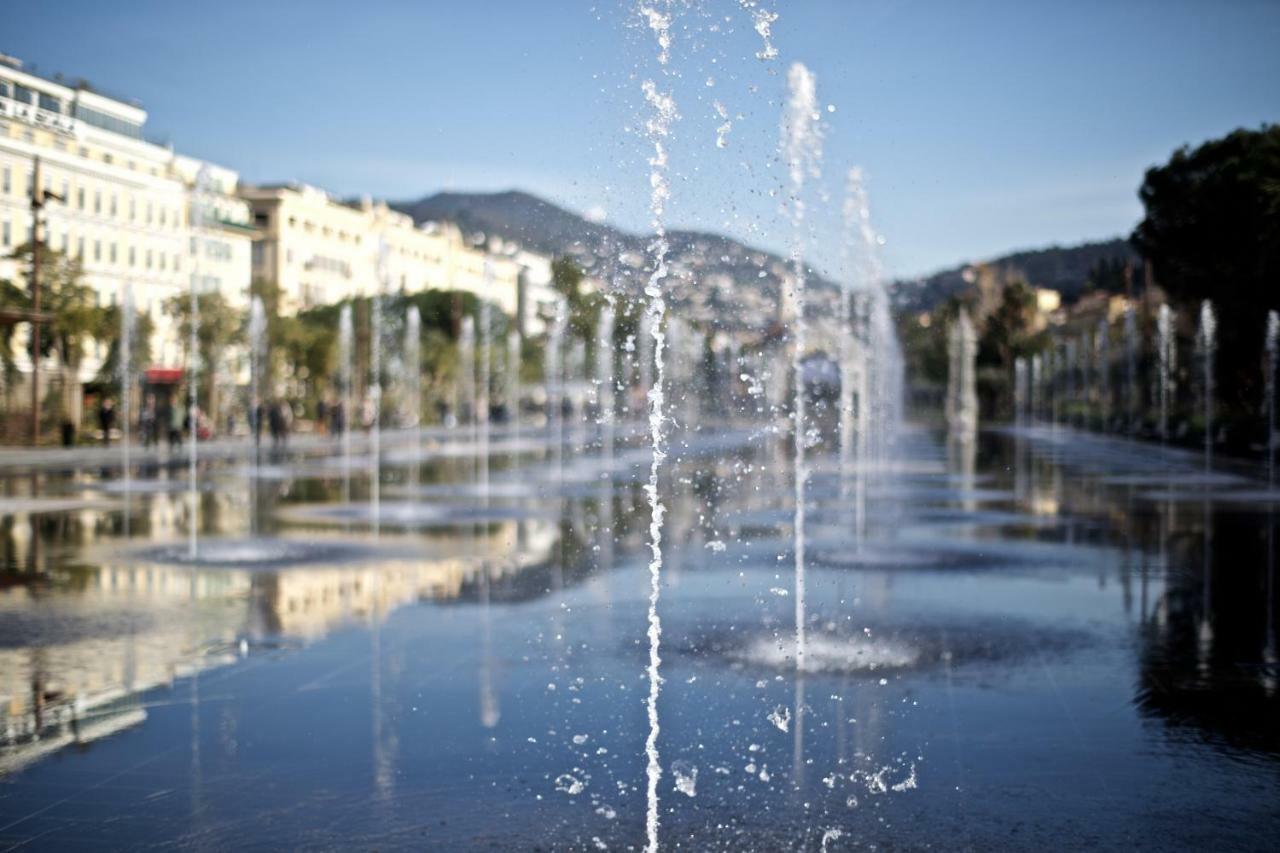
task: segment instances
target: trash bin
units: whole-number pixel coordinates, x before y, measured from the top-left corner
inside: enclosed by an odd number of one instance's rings
[[[75,443],[75,425],[70,422],[63,422],[61,425],[61,433],[62,445],[65,447],[72,447]]]

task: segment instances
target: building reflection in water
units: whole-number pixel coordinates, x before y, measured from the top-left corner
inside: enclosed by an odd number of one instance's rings
[[[431,538],[435,558],[378,557],[375,562],[300,565],[266,571],[235,567],[199,569],[143,561],[120,550],[121,542],[108,536],[99,514],[78,513],[59,519],[10,516],[0,526],[0,544],[13,571],[0,573],[0,773],[14,771],[69,744],[82,744],[146,720],[140,695],[186,678],[193,718],[192,767],[199,773],[199,673],[234,663],[253,643],[314,642],[341,624],[371,625],[375,781],[380,792],[392,795],[398,746],[393,722],[401,711],[386,704],[404,662],[396,655],[384,656],[377,626],[394,610],[412,601],[455,601],[483,574],[486,590],[492,581],[511,588],[523,572],[544,573],[558,545],[559,531],[552,522],[525,520],[488,524],[474,547],[478,555],[465,555],[442,533]],[[167,510],[151,510],[148,523],[172,519]],[[91,555],[101,552],[95,563],[76,562],[65,555]],[[155,503],[174,509],[183,503],[165,496]],[[496,724],[498,713],[494,697],[485,716]],[[509,551],[512,542],[523,543],[519,551]],[[53,553],[52,542],[68,543]]]

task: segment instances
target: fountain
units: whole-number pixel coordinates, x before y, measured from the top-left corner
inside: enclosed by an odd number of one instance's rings
[[[563,300],[559,300],[556,305],[555,314],[548,331],[544,360],[544,390],[546,413],[547,435],[551,444],[557,470],[561,467],[562,460],[563,430],[562,369],[564,337],[568,321],[567,306]]]
[[[198,460],[199,413],[197,380],[200,357],[198,343],[199,317],[198,293],[200,284],[200,266],[204,248],[203,230],[206,220],[205,201],[210,179],[208,165],[202,165],[198,171],[191,203],[191,217],[192,227],[197,236],[192,241],[193,258],[189,292],[189,346],[187,367],[189,444],[188,464],[189,486],[188,499],[189,507],[188,556],[193,562],[198,556],[198,538],[199,516],[197,468]]]
[[[678,115],[674,98],[650,78],[640,84],[651,115],[645,123],[646,133],[653,150],[650,159],[650,211],[654,236],[649,245],[653,266],[645,286],[644,331],[653,343],[652,361],[656,376],[646,382],[649,428],[652,451],[648,480],[645,489],[650,512],[649,535],[649,588],[647,617],[649,649],[647,669],[648,688],[646,706],[649,729],[645,744],[646,760],[646,853],[657,853],[659,828],[658,789],[662,771],[657,743],[660,729],[657,705],[661,686],[660,665],[661,620],[658,612],[661,590],[663,558],[662,532],[665,509],[659,490],[660,474],[666,455],[664,432],[665,410],[664,326],[666,307],[664,284],[668,274],[667,255],[669,248],[665,224],[666,205],[670,197],[668,139]],[[668,5],[660,9],[640,1],[638,12],[653,34],[658,45],[658,62],[664,83],[670,83],[668,64],[670,53],[672,16]],[[650,369],[647,357],[642,362],[642,372]]]
[[[342,304],[339,317],[339,364],[341,388],[342,424],[342,447],[344,494],[344,503],[350,503],[351,463],[351,445],[352,423],[355,414],[352,409],[354,372],[354,326],[351,303]]]
[[[977,427],[978,413],[975,366],[977,347],[976,334],[966,309],[961,308],[950,329],[948,351],[949,359],[948,384],[946,402],[946,420],[950,431],[960,434],[973,432]]]
[[[585,443],[586,418],[584,392],[586,384],[586,344],[582,338],[574,337],[565,374],[569,390],[570,412],[573,419],[570,438],[570,447],[575,453],[580,451]]]
[[[1013,388],[1015,423],[1019,426],[1025,424],[1028,395],[1028,382],[1027,363],[1025,357],[1017,356],[1014,362],[1014,371]]]
[[[1202,364],[1202,394],[1204,425],[1204,455],[1206,472],[1212,468],[1214,416],[1214,365],[1216,349],[1216,319],[1211,301],[1205,299],[1201,304],[1198,340]]]
[[[601,454],[606,470],[610,470],[613,456],[615,395],[614,355],[613,340],[615,320],[614,306],[610,301],[602,307],[597,330],[595,374],[596,404],[601,432]]]
[[[1104,317],[1099,320],[1095,337],[1096,356],[1098,375],[1098,386],[1099,414],[1101,426],[1104,432],[1109,431],[1111,412],[1111,368],[1110,329],[1108,319]]]
[[[1269,310],[1267,316],[1265,339],[1266,366],[1265,387],[1265,404],[1267,428],[1267,467],[1269,488],[1275,486],[1276,426],[1276,374],[1280,361],[1280,315],[1274,310]]]
[[[637,345],[638,377],[640,395],[643,400],[647,400],[648,393],[653,384],[653,332],[650,319],[647,312],[642,312],[639,319],[638,341]],[[647,410],[647,401],[641,405]]]
[[[1136,434],[1138,427],[1139,394],[1137,374],[1138,339],[1136,320],[1136,314],[1132,305],[1126,307],[1124,318],[1125,362],[1126,426],[1127,433],[1131,436]]]
[[[263,302],[260,297],[254,296],[251,301],[247,329],[250,363],[250,393],[248,422],[253,431],[253,437],[255,450],[254,461],[255,473],[259,462],[258,453],[261,430],[257,420],[262,414],[261,402],[263,385],[263,370],[265,365],[267,328]]]
[[[377,257],[375,290],[370,301],[370,321],[371,325],[370,342],[370,386],[369,393],[370,415],[370,506],[372,530],[375,537],[379,534],[381,487],[380,477],[381,461],[382,368],[383,326],[382,298],[388,272],[387,267],[390,249],[385,240],[380,240]]]
[[[1031,358],[1030,370],[1031,394],[1030,406],[1032,418],[1037,420],[1043,418],[1043,393],[1044,373],[1043,356],[1039,353],[1035,353]]]
[[[1176,358],[1176,342],[1174,338],[1174,315],[1168,304],[1160,304],[1157,315],[1157,342],[1159,430],[1162,441],[1167,442],[1169,436],[1168,427],[1169,414],[1173,400],[1173,374]]]
[[[478,446],[476,451],[478,462],[477,480],[483,508],[487,512],[489,505],[489,495],[490,461],[489,457],[490,437],[491,353],[492,325],[490,301],[486,298],[480,301],[479,312],[479,378],[475,393],[476,399],[475,417],[478,430]],[[486,259],[485,268],[486,293],[491,292],[492,264]],[[481,569],[487,574],[487,566]]]
[[[508,333],[506,339],[506,364],[505,371],[506,387],[505,394],[508,412],[513,438],[518,442],[520,427],[520,409],[521,387],[520,381],[521,357],[521,338],[519,332],[513,327]]]
[[[476,379],[476,341],[475,318],[469,315],[462,318],[460,329],[458,348],[459,369],[457,380],[460,406],[459,417],[459,425],[466,423],[468,439],[473,445],[477,438],[477,417],[478,397]]]
[[[820,163],[822,138],[816,92],[816,78],[804,65],[795,62],[788,71],[788,97],[782,124],[781,152],[787,165],[792,233],[790,260],[792,269],[789,292],[791,305],[791,372],[793,387],[794,487],[794,533],[796,670],[803,673],[806,634],[805,613],[805,521],[807,477],[806,450],[809,439],[806,406],[806,385],[804,373],[807,326],[805,314],[806,282],[804,224],[805,209],[803,196],[806,179],[817,176]]]
[[[866,407],[865,394],[859,395],[855,389],[864,376],[866,358],[857,332],[853,301],[854,282],[850,280],[841,288],[838,321],[839,360],[841,377],[840,396],[840,461],[842,471],[851,468],[855,451],[856,413]],[[855,167],[849,170],[846,186],[846,197],[843,207],[845,238],[842,252],[846,274],[851,278],[863,278],[869,258],[862,258],[862,268],[855,270],[851,258],[853,244],[859,239],[865,250],[871,246],[869,212],[861,170]]]
[[[132,379],[133,375],[132,354],[136,317],[131,283],[126,282],[123,286],[120,308],[120,340],[117,369],[119,386],[121,425],[122,482],[127,502],[131,486],[131,444],[130,440]],[[125,524],[128,525],[128,511],[126,507]]]
[[[416,486],[420,477],[422,446],[421,415],[422,411],[421,374],[421,317],[417,305],[410,305],[406,316],[402,357],[403,362],[402,425],[412,430],[413,444],[412,483]]]

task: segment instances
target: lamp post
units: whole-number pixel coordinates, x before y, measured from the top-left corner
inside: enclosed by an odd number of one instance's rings
[[[41,180],[40,159],[37,155],[34,159],[30,194],[32,259],[31,286],[32,295],[31,334],[32,365],[31,386],[31,430],[32,446],[38,444],[40,424],[39,403],[39,365],[41,345],[41,296],[39,283],[40,277],[41,244],[40,235],[40,213],[47,200],[64,201],[62,197],[43,189]]]

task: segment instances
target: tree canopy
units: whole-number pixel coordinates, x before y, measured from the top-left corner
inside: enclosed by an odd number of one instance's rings
[[[1243,402],[1241,395],[1254,396],[1267,310],[1280,305],[1280,174],[1280,126],[1266,125],[1257,130],[1240,129],[1192,149],[1185,147],[1175,152],[1167,164],[1148,170],[1139,193],[1146,213],[1130,240],[1154,266],[1155,277],[1171,298],[1193,309],[1200,300],[1212,299],[1219,316],[1221,329],[1232,334],[1222,336],[1219,359],[1221,388]]]

